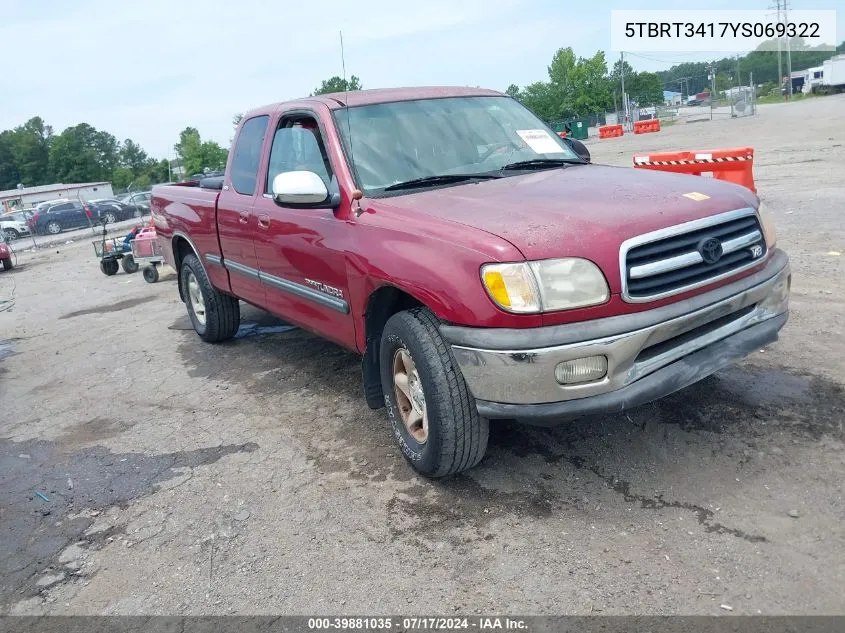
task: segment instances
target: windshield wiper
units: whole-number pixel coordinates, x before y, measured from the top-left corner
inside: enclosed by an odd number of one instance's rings
[[[398,183],[385,187],[383,191],[392,191],[417,188],[442,184],[449,184],[463,182],[471,180],[496,179],[502,177],[496,174],[479,173],[477,174],[448,174],[428,176],[414,179]]]
[[[515,162],[504,165],[500,170],[520,170],[543,169],[548,169],[573,164],[587,164],[584,160],[556,158],[555,159],[541,158]]]

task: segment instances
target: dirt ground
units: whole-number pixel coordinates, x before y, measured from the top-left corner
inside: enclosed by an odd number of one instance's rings
[[[221,346],[204,345],[191,330],[172,273],[150,286],[138,275],[102,276],[87,240],[19,254],[19,267],[0,276],[0,311],[0,613],[101,614],[604,614],[728,614],[802,614],[845,614],[845,468],[845,354],[843,282],[845,241],[845,95],[760,108],[756,118],[677,124],[657,133],[589,143],[595,161],[628,166],[635,151],[754,146],[756,184],[793,264],[792,314],[779,342],[738,365],[667,399],[630,412],[544,430],[505,423],[492,426],[489,453],[479,468],[436,483],[415,476],[394,446],[383,411],[369,411],[363,398],[357,357],[253,309],[245,309],[239,338]]]

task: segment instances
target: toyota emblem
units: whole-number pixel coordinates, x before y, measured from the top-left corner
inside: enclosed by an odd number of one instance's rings
[[[719,261],[723,253],[722,244],[717,238],[706,238],[699,243],[698,250],[703,260],[707,264],[714,264]]]

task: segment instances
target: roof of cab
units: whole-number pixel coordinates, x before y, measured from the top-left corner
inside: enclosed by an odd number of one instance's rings
[[[299,105],[306,106],[310,104],[320,103],[331,109],[337,109],[348,106],[352,107],[402,101],[439,98],[477,96],[506,96],[497,91],[488,89],[465,87],[432,86],[428,87],[394,88],[376,89],[331,93],[267,105],[250,111],[244,115],[245,119],[257,115],[274,113],[283,105]]]

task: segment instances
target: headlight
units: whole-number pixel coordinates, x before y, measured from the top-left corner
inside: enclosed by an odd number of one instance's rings
[[[757,211],[762,227],[766,243],[767,251],[772,249],[776,243],[777,235],[774,222],[769,213],[764,211],[761,204]]]
[[[599,268],[590,261],[578,258],[563,258],[520,263],[490,264],[482,266],[481,275],[485,286],[493,301],[506,311],[520,313],[535,313],[569,309],[605,303],[609,297],[609,288]]]
[[[504,264],[489,264],[482,266],[481,273],[482,279],[487,290],[494,302],[507,311],[519,313],[535,313],[540,312],[539,292],[534,278],[531,271],[526,263],[506,263]]]

